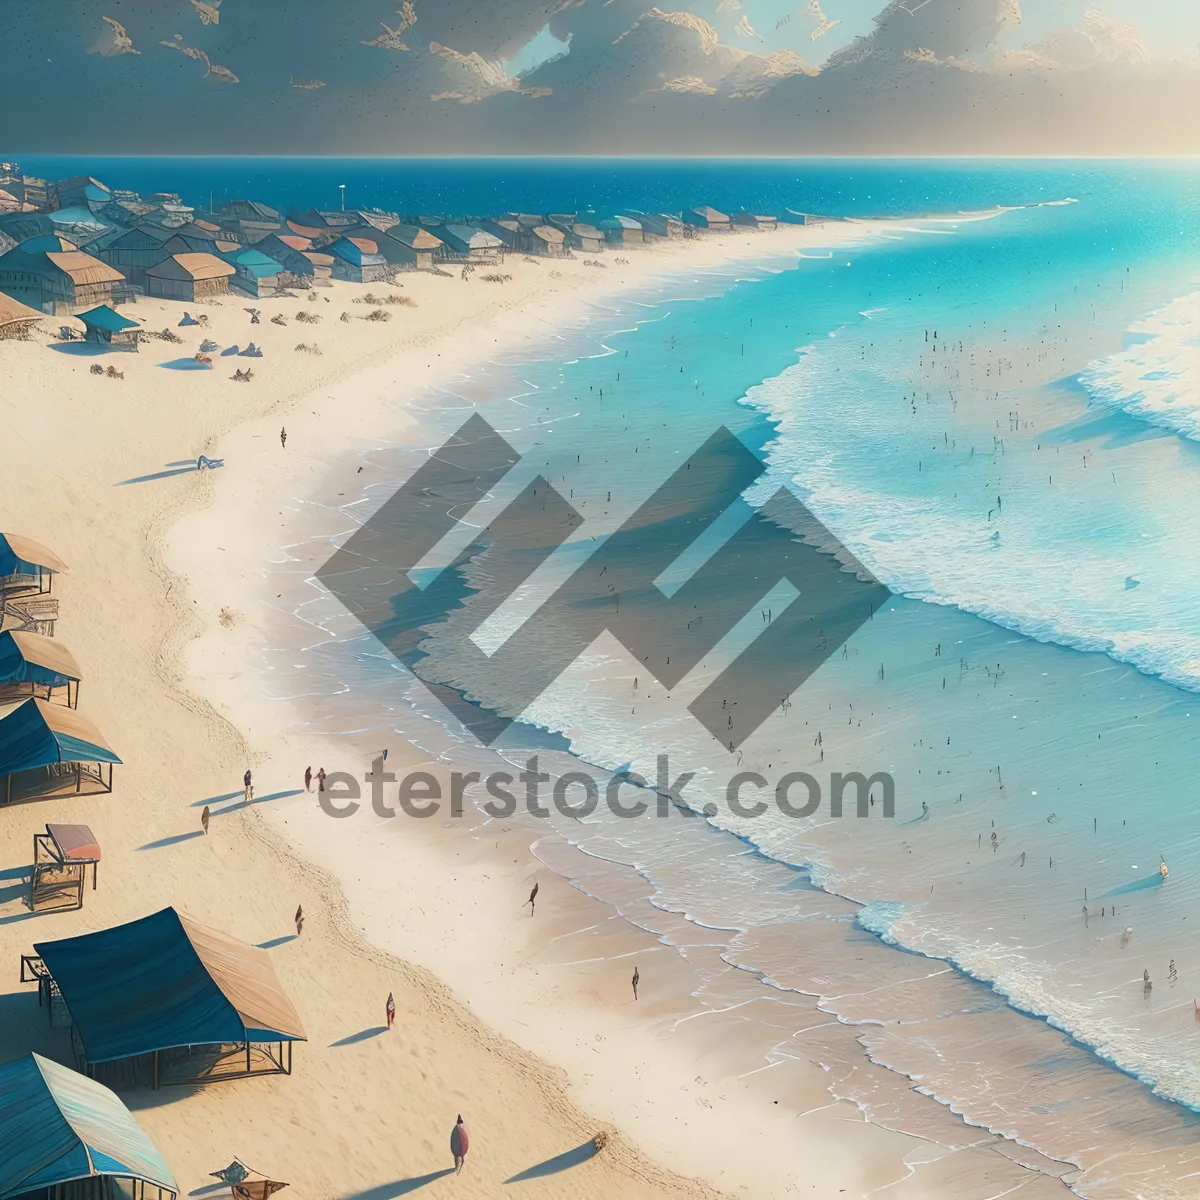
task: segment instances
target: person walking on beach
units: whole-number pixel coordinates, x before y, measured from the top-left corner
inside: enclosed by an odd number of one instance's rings
[[[205,836],[208,832],[210,819],[210,809],[208,805],[205,805],[201,814],[201,822]]]
[[[297,938],[302,932],[304,921],[304,917],[302,905],[298,905],[294,919],[295,921],[296,932]]]
[[[393,1027],[395,1016],[395,1004],[393,994],[389,992],[386,1003],[386,1014],[387,1028],[390,1029]]]
[[[311,766],[307,766],[304,774],[305,790],[307,791],[311,791],[311,785],[312,775]]]
[[[536,881],[530,893],[528,901],[526,902],[531,908],[531,916],[534,914],[536,897],[539,890],[539,885]]]
[[[246,769],[243,780],[244,786],[244,802],[248,804],[252,801],[253,797],[252,775],[250,769]]]
[[[638,987],[640,980],[640,974],[635,964],[635,969],[632,978],[632,988],[635,1001],[638,999]]]
[[[324,792],[325,788],[326,774],[322,766],[317,773],[318,785],[318,792]]]
[[[469,1139],[467,1131],[460,1113],[451,1135],[450,1144],[455,1166],[455,1174],[460,1174],[469,1148]]]
[[[287,432],[285,427],[281,427],[280,439],[282,448],[286,448]]]

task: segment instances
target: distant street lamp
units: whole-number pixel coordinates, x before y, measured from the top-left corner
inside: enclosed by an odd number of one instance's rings
[[[339,185],[341,201],[341,210],[345,212],[345,184]]]

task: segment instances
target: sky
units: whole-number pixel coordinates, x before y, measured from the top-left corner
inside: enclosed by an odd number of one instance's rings
[[[52,0],[5,0],[5,34],[0,51],[0,152],[316,154],[1156,154],[1200,153],[1200,1],[1188,0],[683,0],[657,8],[643,0]]]

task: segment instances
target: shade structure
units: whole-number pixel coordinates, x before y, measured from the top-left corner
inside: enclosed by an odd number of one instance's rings
[[[122,1102],[106,1087],[70,1069],[33,1053],[26,1057],[0,1066],[0,1200],[5,1200],[58,1185],[103,1176],[140,1180],[177,1195],[179,1190],[164,1160]]]
[[[121,760],[111,749],[93,724],[74,710],[48,703],[38,698],[31,698],[11,709],[0,721],[0,777],[59,763],[99,763],[120,764]]]
[[[33,540],[14,534],[0,534],[0,576],[19,574],[37,575],[40,569],[55,573],[66,573],[67,567],[53,552]]]
[[[101,856],[101,848],[89,826],[78,824],[51,824],[46,825],[47,832],[58,852],[64,862],[82,862],[91,863],[99,860]]]
[[[109,333],[118,333],[131,329],[140,327],[140,322],[124,316],[107,305],[101,305],[78,315],[78,319],[88,326],[94,327]]]
[[[218,1044],[278,1043],[307,1040],[298,1015],[280,985],[267,952],[224,935],[168,908],[136,921],[99,932],[35,946],[63,998],[83,1046],[86,1063],[108,1062],[172,1048]]]
[[[53,688],[61,687],[81,679],[80,669],[70,652],[58,640],[31,632],[14,630],[0,633],[0,684],[33,683]]]

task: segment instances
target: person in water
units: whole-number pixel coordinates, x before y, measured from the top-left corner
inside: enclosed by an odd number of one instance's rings
[[[460,1113],[451,1135],[450,1144],[455,1166],[455,1174],[460,1174],[469,1148],[469,1139],[467,1131]]]

